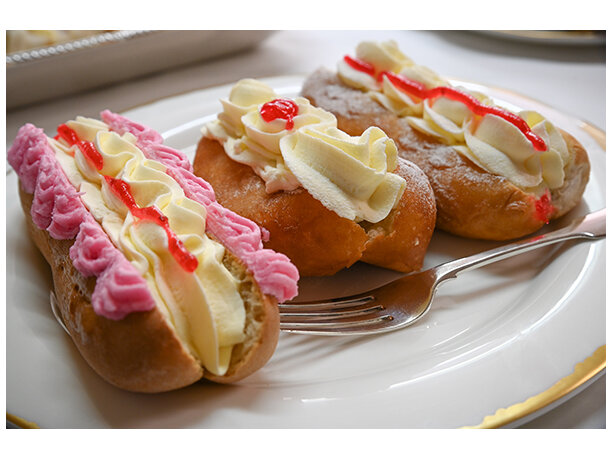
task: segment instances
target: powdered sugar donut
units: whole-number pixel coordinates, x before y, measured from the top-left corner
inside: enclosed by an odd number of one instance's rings
[[[304,99],[278,98],[272,89],[255,80],[242,80],[235,85],[227,100],[222,100],[223,110],[215,121],[207,125],[198,146],[194,163],[194,172],[211,183],[221,204],[256,222],[270,233],[264,245],[287,255],[304,276],[330,275],[361,260],[383,267],[406,272],[417,270],[421,267],[435,224],[435,205],[432,190],[423,172],[412,163],[398,158],[396,146],[379,128],[365,129],[353,137],[337,129],[335,116],[313,107]]]

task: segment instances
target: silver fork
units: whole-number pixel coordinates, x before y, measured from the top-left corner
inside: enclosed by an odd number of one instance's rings
[[[352,296],[311,303],[292,303],[279,305],[281,320],[281,330],[289,332],[325,335],[361,335],[387,332],[405,327],[421,319],[429,310],[436,290],[440,284],[456,277],[459,273],[477,268],[544,246],[574,239],[592,240],[605,237],[606,208],[579,218],[563,228],[541,235],[525,239],[470,256],[445,263],[424,271],[407,275],[378,288]]]

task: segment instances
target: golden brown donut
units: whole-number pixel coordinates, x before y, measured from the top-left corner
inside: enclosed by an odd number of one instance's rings
[[[268,248],[286,254],[297,267],[302,276],[317,276],[330,275],[360,260],[369,263],[403,272],[408,272],[420,269],[435,225],[435,203],[432,190],[423,172],[410,162],[400,159],[398,169],[394,172],[406,179],[407,187],[397,207],[383,220],[376,224],[366,223],[361,225],[339,216],[315,199],[302,187],[292,191],[281,191],[270,194],[266,193],[263,180],[247,166],[231,160],[226,154],[221,144],[215,140],[204,137],[199,141],[193,165],[195,174],[201,176],[213,186],[218,201],[224,206],[254,221],[269,231],[270,239],[263,244]]]
[[[307,78],[300,94],[309,99],[312,104],[331,112],[337,117],[339,128],[353,136],[369,126],[379,126],[396,142],[400,156],[413,162],[423,170],[428,177],[435,194],[437,206],[437,227],[460,236],[493,240],[505,240],[520,237],[538,230],[546,223],[546,219],[539,216],[535,197],[523,191],[504,178],[487,172],[460,154],[453,148],[412,128],[406,120],[399,117],[375,101],[366,92],[346,86],[333,71],[321,68]],[[579,202],[588,181],[590,167],[587,152],[569,133],[562,132],[570,153],[570,160],[565,169],[565,181],[562,187],[552,191],[553,219],[564,215]]]

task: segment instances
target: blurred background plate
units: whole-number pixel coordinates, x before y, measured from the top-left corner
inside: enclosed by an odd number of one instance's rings
[[[536,44],[555,45],[579,45],[596,46],[605,45],[606,39],[606,35],[605,31],[584,30],[490,30],[488,31],[478,31],[478,33],[497,38]]]
[[[180,66],[238,51],[242,51],[254,47],[270,35],[272,31],[246,31],[238,35],[231,31],[129,31],[125,30],[101,33],[54,45],[6,54],[6,78],[7,110],[21,106],[63,96],[174,67]]]

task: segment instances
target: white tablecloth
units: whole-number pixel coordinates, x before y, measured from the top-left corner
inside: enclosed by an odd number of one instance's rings
[[[78,114],[94,117],[105,108],[118,112],[161,98],[193,90],[231,82],[244,77],[265,77],[279,75],[307,74],[320,66],[334,67],[340,56],[352,52],[359,41],[369,39],[376,40],[395,39],[406,53],[418,63],[428,66],[443,75],[513,90],[541,101],[605,130],[605,46],[575,46],[547,45],[501,39],[474,32],[354,31],[284,31],[273,34],[255,49],[147,76],[69,97],[20,108],[7,112],[7,144],[11,141],[20,126],[28,121],[52,132],[58,124]],[[534,428],[605,428],[605,376],[564,404],[525,425]]]

